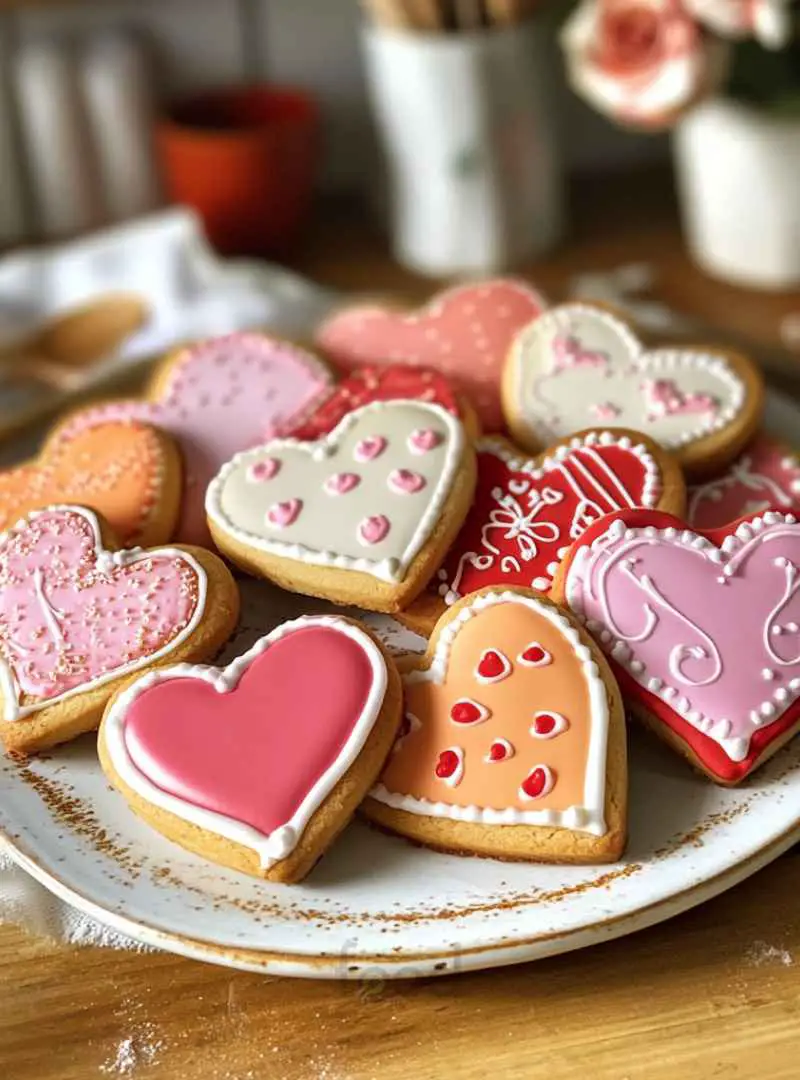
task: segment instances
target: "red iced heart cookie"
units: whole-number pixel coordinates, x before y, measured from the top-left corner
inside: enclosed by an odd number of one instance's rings
[[[238,333],[189,346],[166,358],[149,389],[150,400],[122,400],[88,407],[72,415],[52,436],[53,446],[107,420],[137,420],[150,423],[171,435],[181,447],[184,464],[184,488],[181,514],[176,535],[183,542],[209,546],[211,542],[204,511],[205,488],[222,464],[236,453],[289,430],[321,396],[332,380],[325,366],[309,352],[281,339],[254,333]]]
[[[796,732],[800,717],[800,526],[793,516],[769,512],[714,531],[691,532],[680,518],[650,511],[633,509],[596,524],[576,544],[561,570],[554,594],[562,595],[611,657],[629,705],[668,742],[714,779],[727,784],[742,780]]]
[[[8,750],[31,751],[60,742],[95,726],[104,705],[121,677],[173,656],[201,658],[214,650],[236,622],[238,604],[235,584],[219,560],[205,552],[190,552],[175,548],[111,551],[102,546],[100,527],[95,514],[78,507],[55,507],[33,513],[0,538],[0,689],[3,695],[0,733]]]
[[[306,617],[281,626],[224,669],[184,666],[149,674],[120,695],[108,709],[101,731],[101,759],[108,775],[143,817],[171,838],[218,861],[277,880],[299,880],[346,823],[386,757],[400,720],[399,677],[374,640],[356,624],[337,617]]]
[[[316,440],[332,431],[347,414],[364,405],[377,401],[413,400],[437,404],[462,420],[469,430],[474,424],[472,410],[460,403],[447,379],[436,371],[400,364],[384,366],[374,365],[358,368],[330,390],[329,394],[322,403],[306,420],[289,432],[292,437],[304,440]]]
[[[364,809],[369,817],[404,836],[446,850],[545,861],[603,861],[618,857],[624,844],[626,771],[624,722],[620,695],[606,663],[563,610],[525,589],[486,589],[460,602],[437,623],[425,657],[413,663],[404,676],[405,710],[416,721],[405,729]],[[532,664],[521,659],[534,645],[549,662]]]
[[[180,462],[177,450],[167,437],[148,425],[135,421],[113,421],[87,429],[76,428],[68,435],[51,438],[37,458],[0,473],[0,531],[7,529],[29,511],[55,504],[81,503],[89,505],[103,515],[121,542],[132,545],[162,543],[172,536],[180,505]]]
[[[575,539],[597,518],[624,507],[645,506],[679,512],[683,509],[684,485],[678,468],[659,448],[634,432],[595,430],[566,439],[536,458],[526,460],[516,448],[499,437],[477,442],[478,484],[470,512],[427,594],[400,616],[409,626],[428,633],[445,606],[483,587],[517,585],[548,592],[558,565]]]
[[[343,309],[329,317],[317,330],[316,343],[335,364],[347,371],[365,364],[385,364],[401,363],[432,368],[446,376],[460,393],[465,394],[477,411],[482,424],[489,431],[499,431],[504,426],[500,403],[500,382],[507,351],[516,332],[544,310],[547,304],[537,291],[521,281],[500,279],[455,287],[438,294],[417,312],[409,313],[371,305],[360,305]]]
[[[704,529],[717,528],[749,515],[774,507],[794,512],[800,512],[800,461],[793,449],[762,433],[722,474],[707,482],[690,487],[687,492],[687,520],[693,526]]]

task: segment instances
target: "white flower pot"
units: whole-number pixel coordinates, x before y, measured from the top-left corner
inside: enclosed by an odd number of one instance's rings
[[[711,274],[739,285],[780,290],[800,284],[800,119],[777,118],[726,100],[712,100],[695,108],[677,125],[674,140],[677,179],[687,244],[695,260]]]
[[[389,169],[391,232],[396,258],[409,267],[430,275],[477,274],[508,267],[526,258],[535,257],[556,243],[563,229],[562,183],[550,91],[553,83],[548,53],[553,46],[545,31],[534,22],[505,29],[477,33],[441,34],[413,33],[373,26],[365,27],[364,40],[367,74],[379,134]]]

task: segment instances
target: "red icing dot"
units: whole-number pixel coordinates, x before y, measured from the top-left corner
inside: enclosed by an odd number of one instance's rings
[[[514,752],[512,747],[505,741],[497,741],[492,743],[489,752],[489,757],[490,761],[495,762],[503,761],[512,756]]]
[[[525,663],[533,665],[541,665],[550,662],[550,655],[542,646],[537,643],[532,643],[521,653],[521,658]]]
[[[557,724],[556,718],[549,714],[545,713],[541,713],[534,719],[534,727],[537,734],[542,735],[550,734],[555,728]]]
[[[454,775],[458,769],[460,763],[458,754],[453,750],[448,749],[440,753],[435,770],[436,775],[441,779],[448,779]]]
[[[485,679],[497,680],[508,673],[509,666],[505,657],[495,649],[488,649],[483,655],[479,662],[477,669],[477,674],[480,678]]]
[[[474,702],[468,699],[463,699],[458,701],[451,707],[450,716],[453,722],[466,725],[479,723],[487,719],[489,715],[488,710]]]
[[[528,797],[532,799],[538,798],[546,794],[551,790],[555,783],[555,774],[546,766],[536,766],[529,774],[522,783],[521,788],[522,792]]]

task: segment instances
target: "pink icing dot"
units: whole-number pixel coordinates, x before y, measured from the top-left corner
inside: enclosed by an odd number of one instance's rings
[[[303,504],[302,500],[295,498],[286,501],[274,504],[270,508],[267,513],[267,519],[269,523],[279,528],[288,527],[296,520],[302,508]]]
[[[426,486],[427,480],[421,475],[411,470],[403,469],[396,469],[388,476],[388,484],[391,489],[402,494],[412,494],[420,491]]]
[[[360,484],[361,480],[360,475],[349,472],[343,472],[334,474],[328,477],[324,483],[324,490],[331,495],[343,495],[353,490]]]
[[[270,480],[277,474],[281,466],[281,462],[275,458],[268,458],[255,462],[247,469],[247,480],[258,483]]]
[[[380,543],[390,531],[390,521],[383,515],[375,515],[363,519],[359,525],[358,530],[359,539],[362,543],[370,545]]]
[[[377,435],[362,439],[356,446],[354,450],[354,457],[356,461],[363,462],[367,462],[373,460],[382,454],[388,444],[386,439],[382,436]]]
[[[432,429],[416,429],[408,436],[408,444],[409,448],[413,453],[420,454],[428,452],[441,444],[443,438],[441,434]]]

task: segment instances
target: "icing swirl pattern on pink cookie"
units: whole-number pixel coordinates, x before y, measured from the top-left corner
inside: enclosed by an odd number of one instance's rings
[[[240,454],[227,464],[209,486],[206,507],[211,522],[226,535],[258,550],[318,565],[359,570],[389,582],[400,581],[437,524],[460,466],[465,437],[459,420],[441,407],[417,401],[376,402],[350,413],[330,434],[315,442],[275,440],[261,448]],[[280,463],[270,480],[255,485],[248,479],[264,459]],[[423,432],[424,452],[414,451],[414,434]]]
[[[189,346],[170,362],[156,400],[123,400],[88,407],[75,414],[57,434],[71,439],[76,432],[109,420],[135,419],[153,424],[176,438],[183,455],[185,471],[182,511],[175,537],[184,542],[207,546],[211,543],[203,508],[206,487],[218,468],[238,451],[259,444],[290,429],[326,392],[332,380],[325,366],[311,354],[290,343],[258,333],[237,333]],[[268,464],[263,464],[262,479],[268,479]]]
[[[26,716],[44,706],[138,668],[176,647],[195,628],[204,609],[206,581],[202,567],[187,553],[170,548],[111,552],[102,549],[97,519],[91,512],[75,507],[60,507],[34,513],[0,538],[0,670],[6,721]]]
[[[694,526],[705,529],[723,526],[740,518],[772,508],[800,511],[800,459],[784,445],[766,435],[760,435],[719,477],[688,488],[687,520]]]
[[[504,390],[508,423],[523,445],[546,445],[582,429],[597,419],[613,420],[613,425],[643,431],[665,448],[676,450],[729,426],[743,411],[747,402],[744,382],[734,365],[723,354],[701,350],[665,348],[646,350],[626,324],[607,310],[582,303],[569,303],[550,309],[518,333],[510,350]]]

